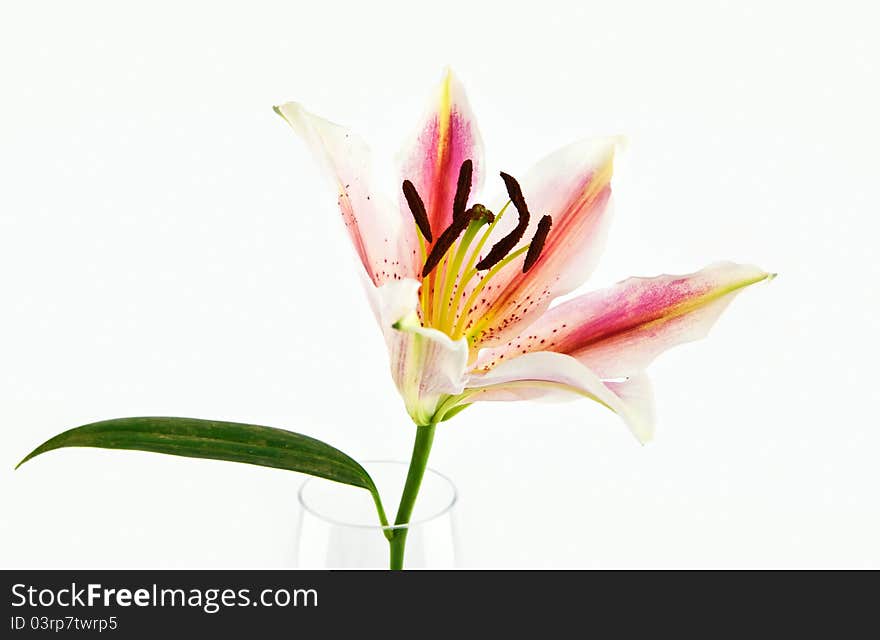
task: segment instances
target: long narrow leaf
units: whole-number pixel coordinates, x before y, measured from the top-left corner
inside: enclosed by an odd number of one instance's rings
[[[366,489],[372,494],[384,526],[387,522],[375,484],[365,469],[352,458],[335,448],[314,438],[277,428],[257,425],[177,417],[133,417],[101,421],[68,430],[48,440],[25,457],[15,468],[36,456],[55,449],[70,447],[89,447],[136,450],[190,457],[230,461],[295,471]]]

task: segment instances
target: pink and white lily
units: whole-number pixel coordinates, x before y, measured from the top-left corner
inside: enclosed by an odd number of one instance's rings
[[[631,279],[553,306],[554,300],[576,289],[590,276],[601,254],[610,218],[611,179],[618,138],[585,139],[551,153],[518,180],[502,173],[507,196],[493,201],[491,209],[475,201],[485,177],[481,136],[459,81],[447,72],[413,138],[400,154],[400,186],[396,203],[372,183],[370,154],[366,145],[349,130],[311,114],[295,101],[276,107],[327,170],[337,190],[342,217],[363,268],[370,300],[389,350],[392,376],[416,425],[436,424],[475,402],[580,396],[590,398],[619,414],[640,442],[650,440],[654,427],[651,386],[643,369],[659,354],[674,345],[703,337],[730,301],[747,286],[773,277],[755,266],[719,262],[693,274]]]

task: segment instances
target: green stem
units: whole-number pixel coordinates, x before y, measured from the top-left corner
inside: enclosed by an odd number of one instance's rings
[[[435,424],[416,426],[416,435],[410,464],[395,521],[395,525],[408,525],[410,520],[425,471],[435,432]],[[403,568],[404,553],[408,527],[395,528],[390,542],[390,569],[399,570]]]

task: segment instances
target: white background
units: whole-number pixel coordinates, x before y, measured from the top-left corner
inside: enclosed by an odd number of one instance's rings
[[[188,415],[283,426],[326,440],[360,459],[408,456],[413,431],[388,375],[385,348],[366,305],[331,191],[305,149],[269,107],[290,98],[361,133],[388,164],[449,63],[467,87],[484,136],[489,167],[521,174],[535,159],[571,140],[591,134],[627,134],[630,145],[616,172],[616,219],[605,256],[589,286],[606,285],[628,276],[691,271],[721,258],[756,263],[781,277],[741,294],[707,340],[668,352],[651,367],[660,415],[656,441],[641,448],[614,416],[590,402],[480,406],[439,428],[431,465],[451,475],[459,486],[464,565],[487,567],[880,567],[880,476],[876,385],[880,108],[875,3],[663,2],[543,2],[246,3],[231,11],[215,3],[9,3],[0,15],[0,484],[0,567],[273,567],[288,557],[297,515],[295,492],[303,476],[249,466],[127,452],[74,449],[47,454],[13,473],[12,466],[34,446],[63,429],[105,418],[130,415]]]

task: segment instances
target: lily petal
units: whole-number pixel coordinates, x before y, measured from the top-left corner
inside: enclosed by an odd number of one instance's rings
[[[275,111],[286,120],[307,145],[317,160],[325,169],[338,193],[338,204],[353,245],[367,274],[376,286],[392,280],[411,277],[418,273],[417,243],[410,216],[403,219],[399,210],[373,189],[371,178],[372,162],[369,148],[361,139],[345,128],[314,115],[294,101],[275,107]]]
[[[621,138],[600,138],[581,141],[558,150],[535,165],[520,181],[525,198],[532,213],[530,224],[519,246],[530,242],[543,215],[551,215],[553,222],[541,255],[527,273],[522,273],[522,260],[514,261],[497,274],[480,300],[462,312],[471,314],[468,324],[473,330],[483,328],[474,335],[476,347],[497,345],[515,335],[547,309],[554,298],[570,292],[582,284],[594,270],[603,250],[610,216],[611,181],[615,149],[621,142]],[[495,233],[500,237],[517,217],[508,213]]]
[[[454,341],[441,331],[422,327],[417,317],[419,281],[412,279],[391,282],[372,290],[371,303],[384,335],[388,349],[392,377],[403,399],[409,414],[417,424],[428,425],[444,395],[457,395],[463,391],[466,377],[468,354],[467,342],[463,339]]]
[[[436,237],[451,224],[454,198],[460,166],[469,158],[473,163],[472,193],[477,192],[482,185],[483,173],[483,149],[482,140],[463,87],[451,71],[447,71],[417,129],[414,139],[402,149],[399,156],[401,180],[408,179],[414,184],[425,205],[432,233]],[[401,197],[401,207],[408,212],[407,206]]]
[[[611,287],[580,296],[551,309],[525,331],[502,347],[483,352],[476,367],[486,369],[516,355],[536,351],[552,351],[571,355],[605,379],[631,376],[639,373],[658,355],[670,347],[704,337],[733,298],[747,286],[771,278],[770,274],[754,266],[723,262],[688,275],[664,275],[653,278],[631,278]]]
[[[653,432],[653,399],[647,378],[643,376],[622,382],[605,383],[592,371],[572,357],[561,353],[533,352],[501,363],[485,374],[474,374],[469,377],[465,394],[465,402],[522,400],[527,399],[570,399],[578,397],[587,397],[598,402],[618,414],[642,444],[651,439]]]

